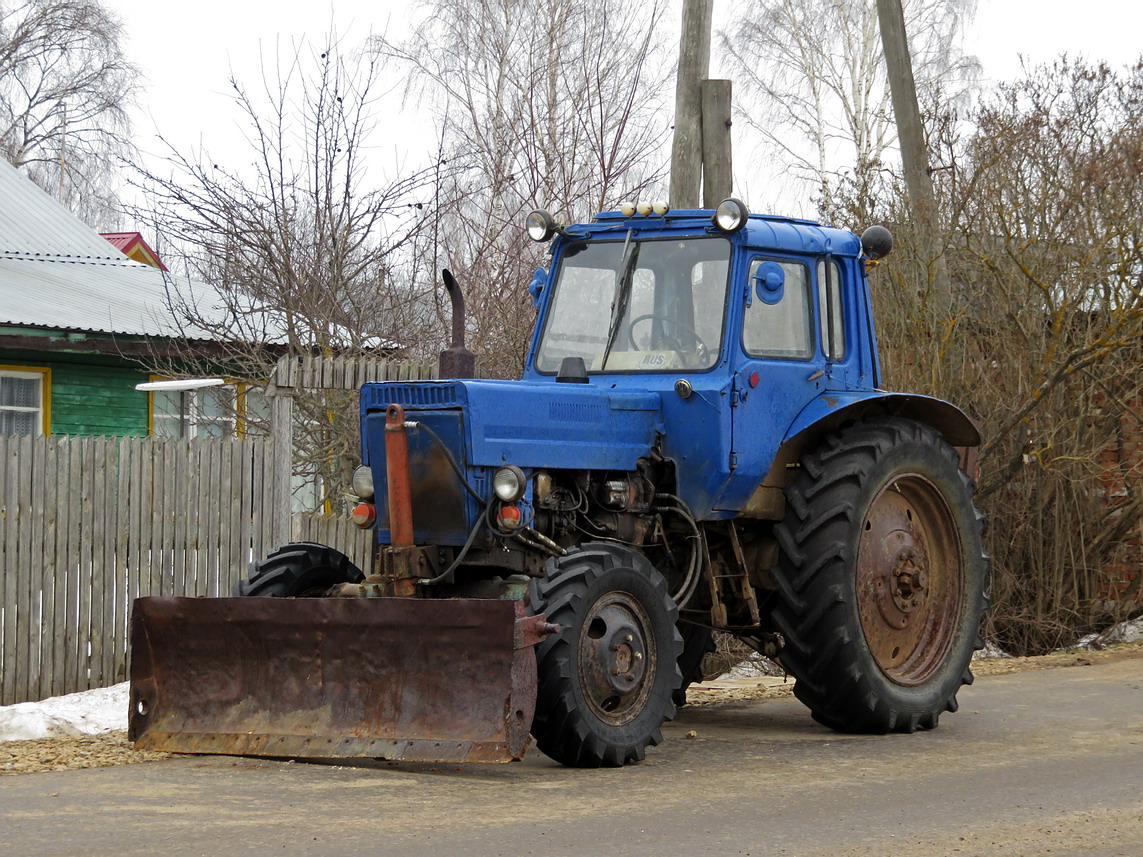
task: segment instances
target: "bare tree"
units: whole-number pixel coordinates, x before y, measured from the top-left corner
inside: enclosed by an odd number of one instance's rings
[[[195,157],[172,151],[166,172],[152,171],[143,175],[140,186],[156,201],[155,226],[168,243],[164,253],[190,275],[215,287],[207,297],[173,289],[172,302],[190,337],[201,337],[203,331],[224,344],[205,364],[186,352],[158,368],[166,374],[217,374],[220,364],[230,376],[258,388],[271,376],[274,360],[283,353],[349,356],[397,352],[423,338],[428,316],[424,296],[408,286],[413,277],[401,252],[423,226],[423,199],[433,173],[431,169],[372,185],[365,154],[375,122],[377,67],[370,59],[341,47],[333,37],[318,47],[301,46],[265,61],[261,90],[252,91],[232,79],[235,101],[245,121],[254,162],[231,168],[201,152]],[[358,456],[357,421],[350,395],[325,394],[297,401],[298,473],[321,478],[328,491],[345,485],[344,472]]]
[[[11,163],[24,169],[39,185],[88,219],[106,221],[113,216],[114,178],[120,159],[130,151],[130,112],[138,87],[139,71],[126,60],[122,48],[122,26],[115,16],[95,0],[25,0],[16,3],[0,1],[0,148]]]
[[[1139,567],[1138,531],[1143,521],[1143,406],[1143,227],[1138,216],[1143,184],[1143,64],[1119,73],[1102,66],[1062,61],[1051,67],[1030,69],[1022,79],[1003,87],[972,116],[974,129],[962,139],[946,133],[936,185],[950,237],[947,254],[954,290],[952,303],[935,304],[913,278],[915,249],[900,188],[886,187],[881,200],[898,199],[881,212],[898,226],[903,250],[887,260],[875,291],[888,376],[895,385],[934,393],[964,404],[983,426],[979,499],[990,517],[990,550],[994,559],[992,625],[1001,642],[1016,653],[1038,653],[1071,642],[1080,634],[1133,609],[1123,568]]]
[[[770,178],[776,181],[790,173],[816,194],[819,209],[830,220],[835,214],[833,198],[842,177],[861,184],[873,180],[885,153],[896,142],[890,93],[886,76],[875,0],[754,0],[744,3],[720,39],[724,52],[741,70],[751,109],[739,111],[744,121],[760,135],[764,157],[776,165]],[[920,101],[931,106],[952,100],[976,74],[976,61],[960,52],[958,42],[964,26],[975,13],[976,0],[906,0],[904,10]]]
[[[435,113],[442,157],[451,168],[438,187],[434,230],[424,251],[437,267],[446,264],[459,274],[473,297],[472,340],[484,374],[499,376],[518,374],[534,316],[525,287],[534,268],[543,263],[542,251],[522,246],[522,217],[530,208],[546,208],[570,220],[585,217],[645,191],[660,179],[667,125],[661,111],[671,73],[658,32],[665,4],[660,0],[643,6],[611,0],[576,5],[550,0],[427,0],[418,7],[423,17],[408,43],[376,42],[378,52],[411,72],[409,94]]]

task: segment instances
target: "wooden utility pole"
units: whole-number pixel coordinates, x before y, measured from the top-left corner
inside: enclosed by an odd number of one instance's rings
[[[934,208],[934,195],[927,150],[916,91],[902,8],[900,0],[877,0],[879,22],[907,188],[915,213],[931,212]]]
[[[721,201],[732,195],[732,159],[730,127],[731,123],[732,87],[730,80],[703,80],[701,85],[702,125],[702,142],[703,208],[716,208]]]
[[[707,76],[709,68],[713,0],[684,0],[676,89],[675,125],[672,152],[670,190],[670,205],[675,208],[697,208],[699,203],[703,153],[702,82]]]
[[[940,297],[948,294],[947,274],[941,258],[941,247],[939,222],[925,136],[919,108],[901,0],[877,0],[878,17],[907,189],[912,210],[912,218],[918,233],[918,243],[924,260],[929,266],[934,290]]]

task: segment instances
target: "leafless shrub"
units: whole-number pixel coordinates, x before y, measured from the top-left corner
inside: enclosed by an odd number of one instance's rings
[[[1139,452],[1143,325],[1143,220],[1143,65],[1116,74],[1107,68],[1063,60],[1004,87],[973,116],[975,130],[963,139],[947,136],[937,177],[948,232],[945,255],[955,287],[950,295],[935,295],[927,286],[931,260],[917,258],[901,193],[890,186],[883,188],[884,218],[896,223],[901,248],[875,277],[875,292],[887,378],[892,386],[936,394],[962,404],[982,426],[981,478],[977,496],[991,523],[988,545],[993,557],[991,628],[1003,648],[1017,654],[1048,651],[1131,609],[1129,600],[1115,597],[1117,576],[1127,563],[1143,517],[1143,461]]]

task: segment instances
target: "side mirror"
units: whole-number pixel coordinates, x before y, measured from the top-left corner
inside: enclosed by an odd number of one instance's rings
[[[760,264],[756,270],[753,280],[754,290],[759,299],[765,304],[774,305],[780,302],[783,296],[785,275],[784,270],[779,263],[772,261],[767,261]]]
[[[532,302],[534,306],[538,307],[543,289],[547,281],[547,273],[544,268],[539,268],[534,271],[533,277],[528,286],[528,290],[532,298]]]
[[[867,228],[862,234],[860,240],[862,251],[868,259],[877,260],[884,258],[892,251],[894,242],[891,234],[887,228],[879,225],[875,225]]]

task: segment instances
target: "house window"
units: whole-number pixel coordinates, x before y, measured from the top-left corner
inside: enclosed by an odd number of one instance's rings
[[[49,369],[33,370],[11,367],[0,367],[0,435],[37,436],[47,432],[46,380],[50,379]]]
[[[152,435],[159,437],[181,438],[204,437],[231,437],[248,433],[252,423],[263,417],[266,411],[264,395],[260,390],[243,386],[237,389],[233,386],[211,387],[187,391],[152,391]]]
[[[152,432],[154,436],[176,438],[207,437],[229,437],[234,435],[237,419],[234,390],[228,386],[186,391],[152,391]]]

